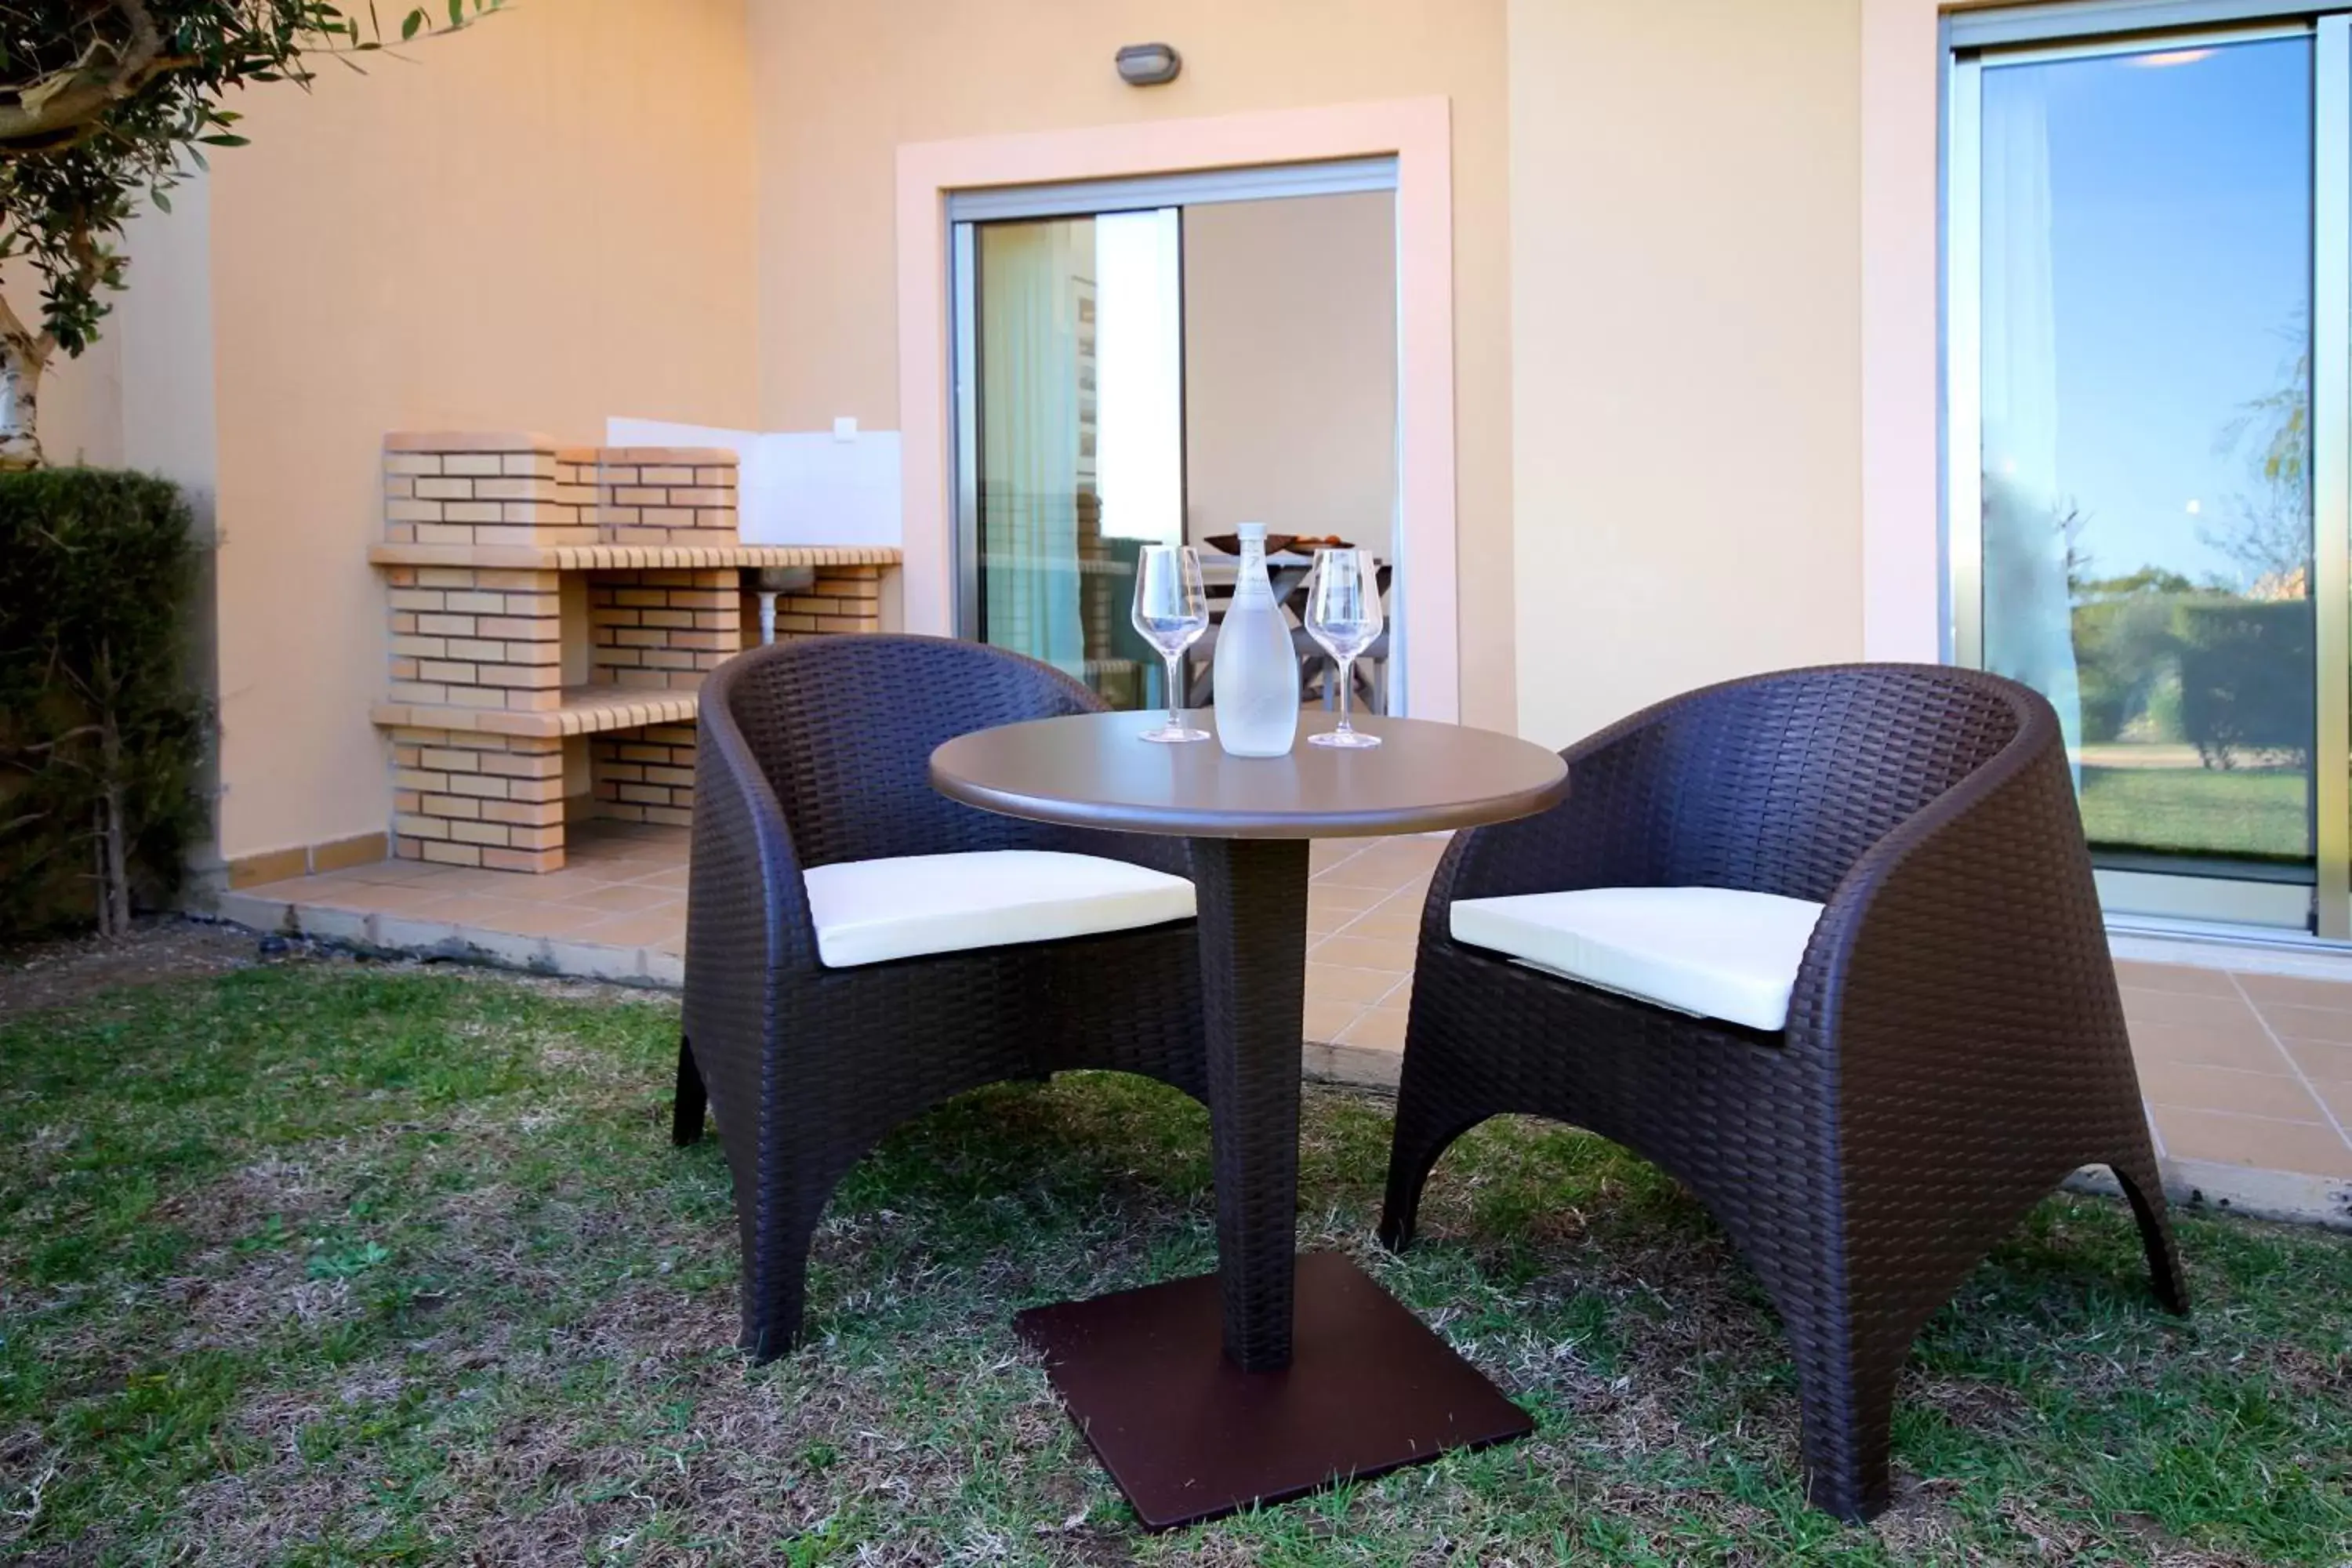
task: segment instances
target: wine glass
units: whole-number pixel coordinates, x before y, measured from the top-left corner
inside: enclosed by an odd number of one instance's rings
[[[1144,741],[1167,743],[1209,740],[1209,731],[1186,725],[1181,706],[1183,687],[1181,662],[1185,650],[1202,636],[1209,624],[1208,605],[1198,552],[1191,546],[1147,545],[1139,553],[1131,621],[1138,633],[1160,651],[1167,666],[1167,711],[1164,724],[1141,733]]]
[[[1338,665],[1339,721],[1335,731],[1309,735],[1310,744],[1346,748],[1367,748],[1380,745],[1380,737],[1354,730],[1349,718],[1352,662],[1379,637],[1384,622],[1377,567],[1370,552],[1354,547],[1318,550],[1307,589],[1306,628]]]

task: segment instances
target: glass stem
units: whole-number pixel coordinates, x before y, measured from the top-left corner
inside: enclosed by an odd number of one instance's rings
[[[1352,657],[1339,660],[1339,721],[1337,733],[1352,733],[1350,710]]]
[[[1181,650],[1164,654],[1167,667],[1167,728],[1172,731],[1181,727]]]

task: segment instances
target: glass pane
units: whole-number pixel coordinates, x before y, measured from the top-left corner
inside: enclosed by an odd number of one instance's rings
[[[979,638],[1052,663],[1087,682],[1117,707],[1160,704],[1160,662],[1129,621],[1135,564],[1141,544],[1182,540],[1181,338],[1178,212],[1170,210],[982,226],[976,246]]]
[[[2101,863],[2116,868],[2308,880],[2313,858],[2314,640],[2310,467],[2311,40],[2289,39],[1988,67],[1982,71],[1982,626],[1986,667],[2037,687],[2056,705],[2076,762],[2085,826]]]

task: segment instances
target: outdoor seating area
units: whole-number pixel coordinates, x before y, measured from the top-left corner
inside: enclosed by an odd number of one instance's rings
[[[14,1564],[1384,1568],[1738,1563],[2352,1568],[2352,10],[2331,0],[1271,0],[1238,6],[783,0],[94,0],[0,18],[0,1562]]]
[[[2324,1121],[2245,1116],[2239,1156],[2256,1208],[2296,1128],[2332,1133],[2305,1192],[2346,1169],[2318,1040],[2290,1044],[2253,1000],[2293,994],[2315,1033],[2352,1016],[2352,987],[2141,965],[2112,978],[2048,710],[2013,684],[1927,668],[1796,672],[1703,692],[1599,735],[1518,787],[1501,752],[1447,783],[1411,747],[1439,742],[1439,727],[1386,724],[1382,750],[1321,774],[1185,750],[1200,804],[1149,763],[1138,722],[1045,666],[970,644],[874,636],[817,639],[738,657],[704,684],[692,854],[674,828],[605,826],[594,858],[544,878],[407,865],[249,889],[246,917],[331,941],[499,958],[542,967],[686,987],[670,1122],[677,1143],[699,1143],[714,1111],[732,1176],[742,1247],[737,1342],[757,1362],[810,1352],[812,1245],[844,1179],[908,1121],[977,1089],[1108,1067],[1157,1079],[1211,1108],[1219,1269],[1199,1279],[1029,1310],[1016,1325],[1141,1523],[1160,1529],[1266,1504],[1444,1451],[1526,1439],[1534,1429],[1486,1376],[1423,1331],[1350,1262],[1304,1253],[1254,1192],[1296,1184],[1299,1067],[1401,1088],[1380,1238],[1404,1247],[1442,1152],[1496,1113],[1529,1112],[1604,1133],[1685,1182],[1770,1296],[1798,1358],[1803,1489],[1829,1514],[1869,1520],[1895,1501],[1894,1415],[1913,1336],[2058,1179],[2084,1165],[2118,1180],[2163,1309],[2189,1309],[2166,1193],[2219,1197],[2157,1166],[2168,1118],[2200,1128],[2217,1107],[2150,1103],[2142,1078],[2304,1090]],[[2270,1036],[2277,1062],[2186,1067],[2168,1054],[2185,995],[2227,989]],[[1460,1384],[1438,1425],[1337,1351],[1347,1344],[1416,1388]],[[1220,835],[1262,833],[1319,790],[1336,791],[1290,841]],[[1263,1441],[1235,1445],[1220,1402],[1245,1411]],[[1800,735],[1836,766],[1790,762]],[[1295,1321],[1313,1379],[1290,1366]],[[478,943],[472,921],[520,928]]]
[[[2352,987],[2108,964],[2054,728],[2038,698],[1994,678],[1913,667],[1801,671],[1709,689],[1610,730],[1559,758],[1506,736],[1368,716],[1381,747],[1267,763],[1141,742],[1145,722],[1034,660],[963,642],[867,634],[814,637],[735,656],[700,685],[693,826],[585,824],[578,863],[541,875],[403,858],[246,890],[235,913],[326,944],[313,959],[169,987],[257,1071],[326,1007],[348,1050],[370,1050],[396,1016],[430,1020],[414,1046],[437,1057],[553,1007],[562,1060],[619,1052],[581,1086],[461,1055],[427,1081],[543,1083],[585,1115],[547,1173],[679,1187],[667,1212],[702,1215],[694,1308],[643,1364],[705,1387],[730,1345],[781,1371],[744,1387],[788,1409],[831,1384],[849,1346],[891,1363],[914,1323],[1014,1346],[1040,1460],[1020,1485],[1087,1475],[1070,1529],[1235,1529],[1244,1542],[1331,1485],[1368,1539],[1420,1540],[1497,1485],[1559,1489],[1597,1472],[1581,1417],[1551,1407],[1560,1373],[1526,1357],[1572,1312],[1601,1313],[1562,1343],[1623,1340],[1628,1301],[1667,1300],[1670,1321],[1744,1322],[1733,1379],[1781,1382],[1740,1424],[1773,1505],[1750,1523],[1717,1517],[1718,1461],[1701,1462],[1679,1524],[1764,1549],[1811,1509],[1964,1552],[1980,1527],[1924,1497],[2068,1486],[2075,1466],[2008,1426],[1974,1433],[1983,1481],[1939,1480],[1919,1439],[1917,1368],[2029,1268],[2034,1291],[2139,1344],[2126,1385],[2166,1385],[2187,1346],[2245,1333],[2228,1255],[2260,1221],[2168,1218],[2167,1192],[2212,1201],[2157,1164],[2167,1110],[2143,1100],[2189,995],[2236,989],[2289,1069],[2203,1068],[2333,1095],[2315,1038],[2352,1012]],[[380,1301],[379,1354],[408,1355],[453,1293],[422,1190],[395,1202],[404,1239],[308,1243],[325,1321],[381,1262],[424,1271]],[[684,1003],[540,999],[532,982],[385,973],[327,954],[410,951],[684,987]],[[1403,1026],[1395,1109],[1343,1088],[1301,1089],[1301,1042],[1334,1007],[1353,1009],[1323,1064],[1364,1063],[1385,1015]],[[1640,1268],[1632,1298],[1499,1289],[1493,1268],[1528,1247]],[[2209,1541],[2263,1548],[2325,1525],[2294,1487]],[[20,1253],[11,1266],[58,1282],[139,1268],[135,1226],[111,1250]],[[1114,1178],[1085,1220],[1057,1206],[1134,1157],[1140,1138],[1192,1173],[1175,1188]],[[926,1504],[870,1514],[845,1539],[942,1551]],[[425,1406],[343,1450],[370,1469],[443,1428]],[[1549,1530],[1549,1508],[1477,1526],[1499,1561]],[[1467,1286],[1484,1332],[1431,1331],[1431,1303]],[[925,1362],[970,1421],[998,1406],[962,1369]],[[623,1229],[676,1273],[682,1237],[640,1218]],[[2081,1165],[2113,1173],[2123,1198],[2050,1194]],[[2333,1279],[2352,1259],[2315,1229],[2305,1282]],[[128,1479],[82,1469],[66,1502],[91,1510]],[[2192,1440],[2163,1426],[2097,1460],[2119,1477],[2147,1443]],[[199,1272],[262,1267],[223,1232]],[[415,1530],[494,1496],[462,1488],[417,1515]],[[696,1163],[650,1179],[632,1139]],[[67,1184],[94,1201],[129,1146]],[[548,1374],[591,1347],[550,1326]],[[873,1211],[915,1221],[895,1244],[851,1217]],[[120,992],[89,1005],[90,1028],[143,1005]],[[701,1508],[653,1501],[647,1518],[688,1530]],[[1368,963],[1402,949],[1411,972],[1384,986]],[[507,1332],[496,1300],[474,1307],[470,1334]],[[2220,1310],[2216,1331],[2163,1328],[2168,1314]],[[973,1225],[955,1205],[1056,1217]],[[2339,1299],[2298,1331],[2342,1332]],[[340,1538],[377,1528],[333,1500]],[[1614,1215],[1555,1230],[1584,1201]],[[255,1370],[279,1354],[235,1330]],[[2079,1539],[2112,1541],[2095,1506]]]

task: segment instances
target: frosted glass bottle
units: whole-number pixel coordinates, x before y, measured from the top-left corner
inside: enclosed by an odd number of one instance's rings
[[[1232,600],[1218,631],[1213,661],[1213,702],[1217,737],[1226,753],[1248,758],[1287,755],[1293,745],[1299,712],[1297,666],[1288,625],[1271,591],[1265,557],[1265,525],[1244,522],[1237,527],[1241,552]]]

